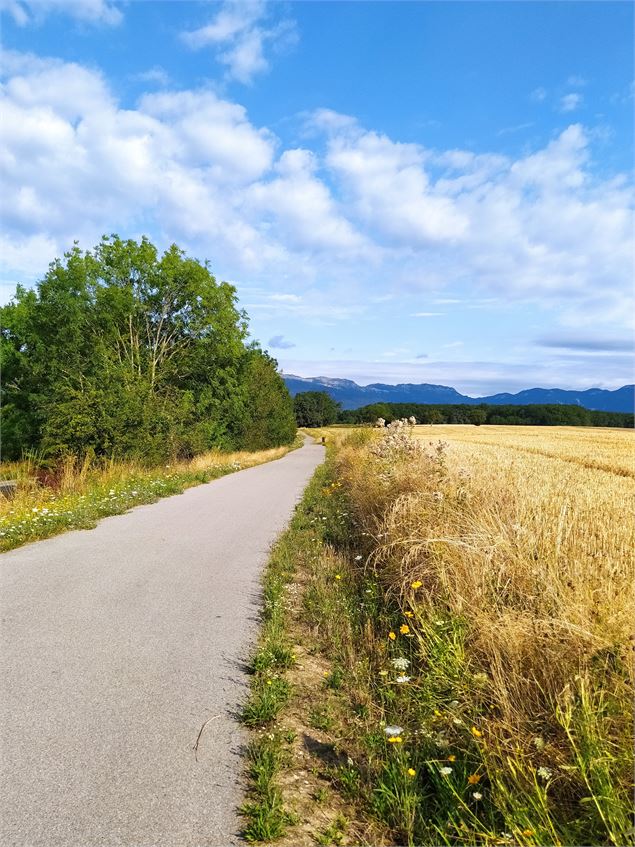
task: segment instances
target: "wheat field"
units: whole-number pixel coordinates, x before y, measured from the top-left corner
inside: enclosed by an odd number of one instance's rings
[[[623,430],[573,428],[438,425],[367,432],[365,447],[349,446],[338,430],[328,433],[338,443],[339,469],[367,561],[389,597],[396,597],[407,618],[405,628],[418,646],[422,689],[436,681],[439,704],[451,688],[465,709],[466,725],[478,726],[480,769],[498,814],[509,820],[531,820],[524,828],[551,843],[624,843],[632,788],[631,722],[635,560],[635,481],[633,477],[634,432]],[[412,695],[393,722],[403,725],[425,721],[425,710],[411,685]],[[442,621],[448,630],[440,642],[434,629]],[[432,658],[442,648],[443,661]]]

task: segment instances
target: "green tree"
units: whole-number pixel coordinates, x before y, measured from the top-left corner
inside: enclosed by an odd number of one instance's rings
[[[272,359],[262,364],[269,378],[253,381],[249,365],[255,354],[245,346],[247,316],[237,308],[235,288],[213,277],[208,264],[189,258],[174,244],[160,256],[146,237],[139,242],[106,236],[93,251],[83,252],[77,246],[50,265],[48,273],[33,291],[19,287],[15,301],[2,309],[3,409],[3,449],[6,457],[18,457],[23,449],[34,447],[53,457],[67,452],[135,456],[152,461],[168,457],[188,456],[211,447],[234,448],[242,446],[248,420],[253,420],[259,393],[275,382],[275,364]],[[288,426],[292,421],[290,400],[286,400]]]
[[[329,425],[337,421],[339,412],[339,405],[325,392],[301,392],[295,396],[293,403],[296,421],[298,426],[307,427],[317,427]]]

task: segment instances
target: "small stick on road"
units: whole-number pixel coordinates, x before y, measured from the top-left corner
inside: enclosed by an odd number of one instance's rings
[[[202,725],[200,729],[193,749],[195,753],[195,760],[198,761],[197,754],[200,739],[203,732],[206,726],[209,722],[213,720],[221,717],[221,713],[216,715],[212,716],[205,721]]]

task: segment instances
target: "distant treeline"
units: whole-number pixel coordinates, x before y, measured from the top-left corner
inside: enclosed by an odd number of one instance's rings
[[[237,307],[236,290],[229,284],[216,281],[208,266],[188,257],[174,244],[162,256],[146,238],[138,241],[104,238],[94,251],[83,252],[77,247],[51,264],[45,277],[31,290],[19,286],[14,301],[0,310],[0,348],[2,368],[2,459],[18,459],[28,450],[53,459],[66,454],[138,458],[150,462],[187,457],[211,449],[264,449],[293,441],[296,431],[292,400],[273,359],[248,339],[247,315]]]
[[[415,417],[418,423],[429,424],[521,425],[612,427],[634,428],[634,416],[628,413],[593,411],[574,405],[498,405],[480,404],[476,406],[468,405],[397,403],[378,403],[351,410],[340,411],[338,417],[339,423],[372,423],[381,417],[388,423],[396,419]]]

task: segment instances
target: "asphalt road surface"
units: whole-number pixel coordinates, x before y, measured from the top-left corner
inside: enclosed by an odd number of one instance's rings
[[[1,630],[0,635],[0,711],[1,733],[0,842],[3,847],[45,845],[49,847],[205,847],[239,843],[237,806],[242,802],[240,748],[245,739],[235,713],[248,688],[244,664],[257,633],[261,573],[271,544],[287,523],[304,488],[324,454],[321,446],[307,445],[277,461],[242,471],[104,521],[93,530],[75,531],[0,555]],[[206,720],[195,754],[196,739]]]

